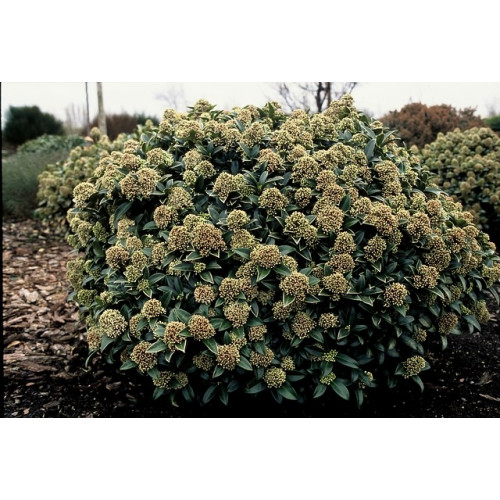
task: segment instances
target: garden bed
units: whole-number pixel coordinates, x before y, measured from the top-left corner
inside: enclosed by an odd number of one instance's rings
[[[30,220],[3,222],[3,271],[4,417],[280,417],[500,417],[500,361],[499,308],[495,303],[488,304],[493,317],[481,333],[450,336],[448,350],[443,354],[437,349],[427,356],[433,368],[421,374],[426,389],[423,393],[410,381],[401,383],[395,390],[371,389],[362,408],[358,410],[353,402],[344,402],[333,393],[305,405],[289,402],[279,406],[271,398],[243,396],[230,397],[228,408],[219,403],[204,407],[183,403],[179,408],[171,407],[167,399],[151,400],[153,387],[150,379],[127,372],[121,373],[103,359],[95,358],[85,367],[87,352],[83,325],[79,324],[77,308],[67,302],[66,263],[71,250],[63,241]]]

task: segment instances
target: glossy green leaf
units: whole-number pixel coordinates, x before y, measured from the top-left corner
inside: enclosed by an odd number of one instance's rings
[[[166,344],[161,340],[158,340],[148,348],[146,352],[149,353],[155,353],[165,351],[167,348]]]
[[[332,388],[342,399],[349,400],[350,396],[349,391],[345,384],[339,380],[337,379],[336,379],[332,381],[330,385]]]
[[[202,340],[202,341],[209,350],[215,354],[218,354],[218,345],[216,341],[212,338],[210,339],[206,339]]]
[[[281,387],[277,388],[277,392],[283,397],[286,399],[292,400],[296,400],[298,399],[298,395],[297,393],[291,384],[290,384],[287,380]]]

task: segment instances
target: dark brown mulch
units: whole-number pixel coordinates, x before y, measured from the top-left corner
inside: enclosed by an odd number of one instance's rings
[[[4,417],[13,417],[272,417],[276,416],[297,417],[500,417],[500,362],[499,307],[491,303],[492,320],[482,333],[451,336],[446,352],[435,351],[431,356],[432,369],[422,374],[425,386],[423,394],[410,382],[402,384],[392,391],[382,389],[370,390],[364,406],[359,411],[352,403],[343,401],[333,395],[302,405],[288,401],[279,406],[271,399],[242,396],[229,398],[229,408],[217,403],[203,408],[184,403],[179,408],[171,407],[166,399],[151,400],[152,384],[144,378],[129,372],[121,373],[102,359],[95,357],[85,369],[87,349],[76,308],[66,301],[65,265],[71,248],[30,220],[3,223],[3,309]]]

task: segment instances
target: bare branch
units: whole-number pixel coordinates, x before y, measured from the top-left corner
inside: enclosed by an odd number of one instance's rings
[[[304,82],[290,83],[280,82],[273,87],[280,97],[281,102],[289,111],[299,108],[312,110],[319,113],[326,109],[332,101],[338,99],[344,94],[351,93],[358,84],[357,82],[345,82],[341,83],[335,82]]]
[[[174,109],[178,111],[184,111],[187,109],[187,105],[183,89],[181,85],[175,85],[169,84],[166,92],[157,94],[156,99],[164,102],[167,107]]]

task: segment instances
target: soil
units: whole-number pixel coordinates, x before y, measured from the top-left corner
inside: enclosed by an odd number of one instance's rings
[[[85,366],[88,350],[85,342],[83,325],[79,324],[77,308],[67,301],[65,266],[71,251],[62,238],[50,233],[31,220],[3,221],[3,359],[4,417],[307,417],[500,417],[500,340],[499,329],[500,307],[493,302],[488,305],[493,317],[481,333],[451,336],[446,352],[433,351],[430,357],[432,369],[421,374],[425,389],[423,393],[410,381],[402,383],[392,390],[380,388],[370,390],[363,406],[358,410],[353,402],[345,402],[333,394],[303,405],[286,401],[281,406],[261,395],[257,400],[247,395],[230,397],[228,408],[219,403],[203,407],[185,403],[173,408],[166,399],[152,400],[153,384],[144,377],[128,372],[119,372],[115,366],[108,365],[103,358],[95,357]]]

